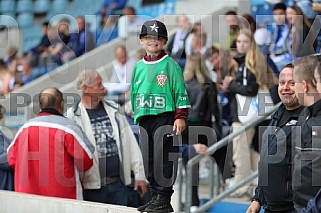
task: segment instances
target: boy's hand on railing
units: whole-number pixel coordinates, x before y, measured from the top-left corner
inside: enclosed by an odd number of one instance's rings
[[[196,152],[196,153],[201,154],[208,154],[208,147],[206,145],[202,144],[194,144],[193,146]]]

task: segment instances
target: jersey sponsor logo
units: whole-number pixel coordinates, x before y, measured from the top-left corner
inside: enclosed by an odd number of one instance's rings
[[[136,86],[140,84],[142,81],[140,78],[135,84],[136,84]]]
[[[141,94],[136,97],[136,105],[135,103],[136,109],[145,108],[146,108],[165,109],[166,105],[166,100],[165,95],[156,94],[158,95],[150,94]]]
[[[165,84],[167,80],[167,76],[163,74],[158,75],[156,76],[157,80],[157,83],[159,87],[164,87]]]
[[[298,121],[296,120],[293,120],[289,121],[287,124],[286,122],[286,126],[291,126],[296,125]]]

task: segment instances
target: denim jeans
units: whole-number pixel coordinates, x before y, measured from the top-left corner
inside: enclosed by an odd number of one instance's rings
[[[89,201],[104,203],[109,204],[120,205],[127,206],[128,204],[128,190],[127,186],[124,185],[120,179],[119,181],[103,186],[102,185],[100,189],[90,189],[84,190],[84,200]]]

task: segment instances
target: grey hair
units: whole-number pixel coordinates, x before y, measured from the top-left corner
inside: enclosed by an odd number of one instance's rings
[[[96,76],[100,74],[95,70],[82,70],[77,77],[76,81],[76,85],[77,89],[81,90],[84,85],[91,85],[95,79]]]

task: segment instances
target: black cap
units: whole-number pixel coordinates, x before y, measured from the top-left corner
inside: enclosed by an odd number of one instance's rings
[[[166,27],[162,22],[155,20],[151,20],[146,22],[142,25],[141,32],[139,36],[140,40],[143,36],[150,35],[165,38],[167,42],[168,38],[168,36]]]

